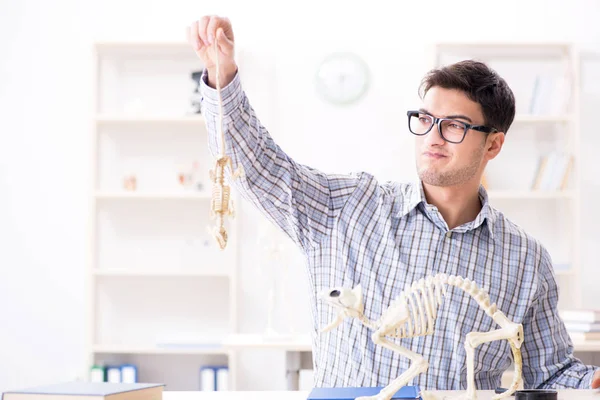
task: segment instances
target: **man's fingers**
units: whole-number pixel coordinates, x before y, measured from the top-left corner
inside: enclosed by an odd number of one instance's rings
[[[197,51],[201,48],[202,44],[199,37],[198,32],[199,27],[198,25],[198,21],[194,21],[189,29],[189,38],[188,40],[195,50]]]
[[[212,45],[216,36],[217,31],[216,33],[218,26],[219,28],[219,23],[220,19],[216,16],[211,16],[206,31],[207,31],[208,41],[209,44]]]
[[[211,18],[211,17],[207,16],[203,16],[198,22],[198,34],[202,42],[203,47],[204,46],[208,46],[209,42],[207,34],[207,25],[208,25]]]
[[[233,41],[229,40],[224,32],[223,28],[219,28],[217,32],[217,37],[219,50],[224,54],[227,56],[233,56],[234,50],[234,45]]]

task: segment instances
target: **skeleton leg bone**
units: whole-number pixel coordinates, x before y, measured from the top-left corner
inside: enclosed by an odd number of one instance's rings
[[[237,169],[234,172],[234,170],[231,157],[227,159],[227,164],[229,165],[230,169],[232,172],[232,179],[236,179],[244,175],[244,171],[241,165],[239,165]]]
[[[393,380],[376,395],[372,396],[359,397],[355,400],[388,400],[399,390],[418,375],[427,371],[429,364],[421,355],[387,340],[384,333],[380,331],[376,331],[372,337],[373,342],[376,344],[398,353],[410,359],[412,363],[409,369]]]
[[[484,343],[499,340],[508,340],[513,351],[515,362],[515,378],[510,388],[503,393],[492,397],[493,400],[509,397],[517,390],[521,383],[520,372],[522,368],[522,359],[519,347],[520,343],[518,339],[519,332],[523,332],[521,324],[511,323],[509,325],[501,329],[488,332],[472,332],[468,334],[465,342],[465,346],[467,367],[467,390],[466,394],[452,398],[458,400],[477,400],[474,375],[474,356],[475,348]]]
[[[230,197],[228,208],[228,210],[227,212],[230,217],[234,218],[235,216],[235,211],[233,201]]]

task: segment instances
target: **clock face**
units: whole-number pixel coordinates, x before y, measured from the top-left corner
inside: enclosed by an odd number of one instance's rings
[[[349,104],[357,101],[365,94],[369,84],[369,71],[365,62],[358,55],[351,53],[334,53],[325,58],[318,67],[315,79],[316,88],[319,94],[326,100],[335,104]]]

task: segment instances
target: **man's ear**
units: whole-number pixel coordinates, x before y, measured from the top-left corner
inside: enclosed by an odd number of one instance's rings
[[[486,139],[486,159],[489,160],[494,159],[500,152],[503,146],[505,137],[505,132],[497,132],[489,135]]]

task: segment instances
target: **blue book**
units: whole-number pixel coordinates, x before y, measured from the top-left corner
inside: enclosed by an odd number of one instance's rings
[[[378,394],[384,387],[341,387],[339,388],[313,388],[308,396],[307,400],[353,400],[361,396],[370,396]],[[392,396],[392,399],[420,399],[420,390],[418,386],[404,386]]]
[[[161,400],[164,386],[163,384],[137,383],[133,384],[100,382],[89,382],[77,381],[36,387],[20,390],[4,392],[2,395],[2,400],[7,400],[16,399],[21,400],[32,399],[43,399],[47,396],[55,399],[63,396],[71,400],[100,400],[110,397],[111,400],[124,400],[131,397],[131,392],[136,391],[136,400]]]

